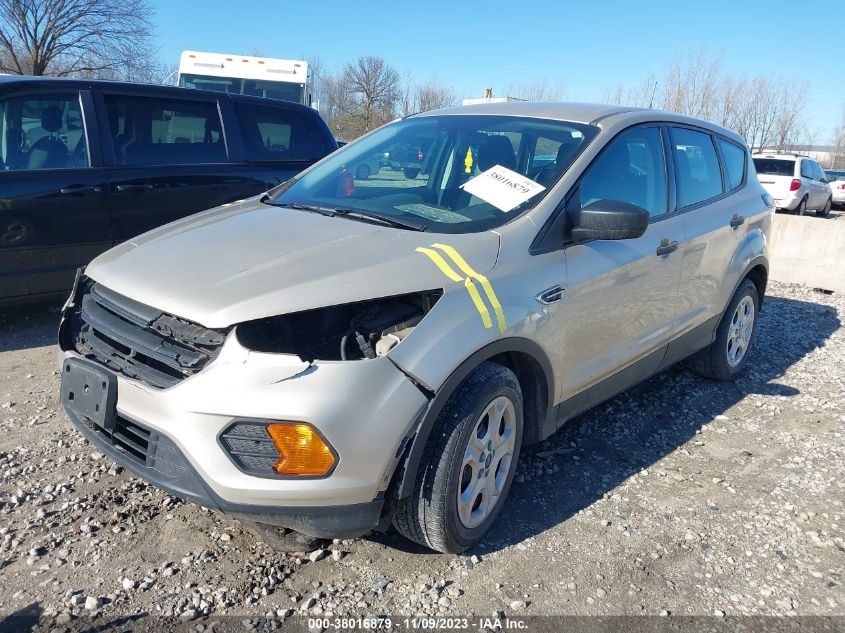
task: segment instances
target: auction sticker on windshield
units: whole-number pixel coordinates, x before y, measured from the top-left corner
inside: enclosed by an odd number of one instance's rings
[[[491,204],[504,212],[508,212],[544,190],[545,187],[520,174],[500,165],[495,165],[467,182],[461,186],[467,192]]]

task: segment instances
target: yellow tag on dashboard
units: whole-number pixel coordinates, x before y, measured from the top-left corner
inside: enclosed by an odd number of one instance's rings
[[[473,159],[471,147],[469,147],[465,159],[465,173],[470,174],[472,170],[473,163]]]

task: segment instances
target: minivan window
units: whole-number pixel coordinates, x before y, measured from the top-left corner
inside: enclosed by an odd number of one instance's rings
[[[820,167],[816,161],[812,161],[812,165],[813,179],[819,181],[823,181],[825,178],[824,174]]]
[[[740,186],[744,179],[746,163],[746,153],[744,149],[733,143],[719,137],[718,141],[722,154],[724,160],[724,164],[728,177],[730,188],[732,190]]]
[[[277,107],[244,102],[236,102],[236,108],[240,122],[249,161],[302,160],[313,160],[321,158],[335,149],[328,134],[314,115],[288,108]]]
[[[812,179],[813,177],[813,173],[812,166],[810,161],[806,159],[801,161],[801,177]]]
[[[795,168],[795,161],[790,159],[781,159],[763,158],[755,157],[753,160],[757,174],[793,177]]]
[[[325,211],[335,209],[338,215],[366,214],[397,223],[409,224],[436,232],[461,233],[477,232],[502,225],[535,205],[566,170],[580,150],[599,132],[594,126],[564,121],[500,115],[432,115],[407,118],[387,125],[334,153],[267,202],[278,206],[309,207]],[[504,197],[497,199],[487,191],[488,200],[472,194],[463,187],[495,166],[502,175],[507,169],[542,186],[522,187],[531,194],[524,202],[502,210]],[[554,162],[543,157],[542,168],[549,177],[540,183],[535,159],[536,141],[539,137],[557,140],[559,148],[564,142],[568,151],[556,153]],[[369,173],[375,177],[358,177],[358,166],[378,156],[388,166]],[[539,150],[548,153],[549,145],[545,142]]]
[[[720,166],[712,138],[709,134],[685,128],[672,128],[672,134],[678,185],[678,205],[683,208],[709,199],[721,194],[723,190]]]
[[[602,152],[585,173],[580,185],[580,203],[582,207],[600,199],[617,200],[637,205],[647,210],[652,217],[663,215],[667,212],[667,189],[666,168],[660,130],[655,127],[642,127],[629,130],[616,137]]]
[[[227,156],[220,118],[216,102],[183,100],[166,98],[153,98],[108,94],[104,96],[116,164],[126,166],[222,163],[227,162]]]
[[[79,97],[76,93],[13,97],[0,100],[0,170],[7,171],[81,168],[89,166],[87,141],[84,133]]]

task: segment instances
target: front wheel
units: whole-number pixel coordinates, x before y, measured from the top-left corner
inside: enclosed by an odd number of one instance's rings
[[[459,553],[478,543],[494,522],[501,511],[513,479],[521,446],[523,425],[523,405],[521,388],[514,373],[498,363],[485,362],[473,371],[448,399],[435,424],[425,449],[414,489],[408,497],[398,501],[393,524],[399,532],[409,539],[435,550],[446,553]]]
[[[691,367],[694,372],[704,377],[721,381],[730,381],[744,369],[756,329],[760,300],[756,286],[747,277],[741,283],[722,317],[713,343],[696,354],[691,360]]]

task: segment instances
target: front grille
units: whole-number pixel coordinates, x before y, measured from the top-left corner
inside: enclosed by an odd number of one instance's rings
[[[66,314],[60,335],[61,348],[74,350],[84,357],[101,364],[116,372],[144,382],[156,388],[167,388],[202,370],[218,352],[225,338],[225,332],[209,329],[168,314],[125,297],[85,278],[80,284],[73,301]]]

